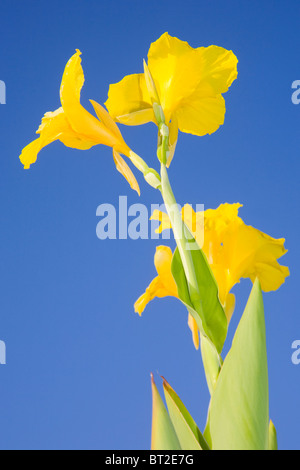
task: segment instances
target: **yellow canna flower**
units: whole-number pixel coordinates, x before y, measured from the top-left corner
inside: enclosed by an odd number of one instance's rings
[[[276,261],[288,251],[284,247],[285,239],[275,239],[251,226],[246,225],[238,215],[240,204],[222,204],[216,209],[209,209],[204,212],[204,242],[202,248],[211,267],[219,288],[219,296],[229,323],[235,307],[235,296],[230,292],[234,285],[240,282],[240,278],[249,278],[253,282],[258,277],[263,291],[267,292],[277,290],[284,282],[289,273],[288,267],[282,266]],[[194,212],[188,205],[183,208],[182,215],[185,223],[193,233],[192,224],[203,223],[203,214]],[[155,210],[152,216],[151,220],[158,220],[162,223],[156,232],[160,233],[166,229],[170,229],[171,225],[167,214]],[[193,318],[189,315],[189,325],[193,333],[195,346],[199,347],[199,341],[197,325]],[[163,295],[156,295],[154,280],[150,285],[151,289],[151,295],[144,294],[142,305],[144,309],[149,301],[156,296],[161,297]],[[171,275],[171,259],[159,268],[164,272],[164,284]],[[179,296],[173,287],[174,279],[171,284],[171,293],[165,295]],[[185,218],[185,213],[190,215]],[[137,305],[140,305],[138,300]]]
[[[46,113],[38,130],[39,138],[32,142],[23,149],[20,159],[25,169],[29,169],[31,164],[36,162],[38,153],[45,147],[56,140],[59,140],[68,147],[84,150],[88,149],[95,145],[102,144],[112,147],[117,168],[123,175],[132,187],[139,193],[139,186],[132,172],[120,154],[121,153],[130,158],[134,155],[125,142],[118,127],[107,111],[99,104],[91,100],[93,106],[98,119],[87,111],[80,103],[80,96],[84,81],[84,75],[81,63],[81,53],[78,49],[66,65],[62,80],[60,89],[61,107],[55,111]]]
[[[158,100],[163,110],[166,122],[170,128],[170,135],[171,153],[177,139],[178,128],[183,132],[189,133],[201,136],[215,132],[224,121],[225,111],[225,101],[221,94],[226,92],[237,76],[237,59],[233,52],[216,46],[193,48],[187,43],[165,33],[157,41],[151,44],[148,56],[148,66],[144,64],[144,73],[130,75],[125,77],[119,83],[110,85],[106,106],[113,118],[118,122],[129,125],[137,125],[156,121],[153,109],[153,102]]]

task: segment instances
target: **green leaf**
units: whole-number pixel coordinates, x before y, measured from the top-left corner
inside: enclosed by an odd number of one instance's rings
[[[221,353],[226,338],[228,325],[226,317],[218,296],[218,287],[205,255],[200,248],[190,250],[192,257],[199,290],[200,294],[200,298],[196,299],[191,299],[189,290],[183,266],[179,252],[177,247],[174,253],[172,263],[172,273],[176,283],[180,300],[186,305],[189,311],[194,318],[200,331],[203,335],[208,337],[215,346],[218,352]]]
[[[269,450],[272,451],[276,451],[278,450],[278,446],[277,435],[276,429],[272,421],[270,421],[269,428]]]
[[[237,330],[230,350],[222,368],[211,400],[207,427],[204,434],[213,450],[269,450],[269,412],[268,379],[265,326],[263,302],[259,281],[256,280],[243,315]]]
[[[163,378],[164,383],[163,384],[165,395],[167,405],[170,417],[183,450],[210,450],[205,440],[195,422],[182,402],[175,392],[165,379]]]
[[[151,374],[152,386],[153,409],[152,412],[152,429],[151,446],[151,450],[181,450],[181,447],[179,441],[172,423],[165,406],[161,398],[153,378]]]

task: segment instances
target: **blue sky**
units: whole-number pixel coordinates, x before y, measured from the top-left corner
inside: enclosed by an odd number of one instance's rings
[[[204,203],[206,208],[215,208],[222,202],[239,202],[245,205],[240,213],[245,222],[277,238],[285,237],[289,252],[281,261],[291,269],[291,276],[279,291],[265,295],[270,384],[270,414],[278,430],[280,448],[300,449],[298,396],[300,368],[291,363],[291,343],[300,338],[300,325],[297,298],[299,287],[299,146],[300,106],[291,104],[292,82],[300,79],[299,54],[299,1],[210,1],[170,0],[146,2],[134,0],[89,1],[69,0],[36,1],[1,0],[0,7],[0,77],[7,85],[7,105],[0,105],[0,187],[1,245],[0,337],[7,345],[7,366],[0,366],[0,448],[5,449],[142,449],[150,447],[151,405],[150,372],[166,376],[202,428],[205,423],[208,395],[199,353],[194,350],[188,329],[186,312],[174,298],[152,302],[141,319],[133,313],[133,304],[154,276],[153,258],[157,240],[99,240],[96,236],[96,208],[103,203],[117,204],[119,195],[128,195],[128,204],[142,202],[149,206],[160,202],[159,195],[140,180],[142,192],[140,200],[115,169],[109,148],[99,146],[85,152],[65,148],[61,143],[54,143],[42,152],[30,171],[25,172],[18,158],[22,148],[33,139],[43,113],[59,108],[59,86],[65,64],[78,47],[82,52],[86,81],[81,101],[87,108],[89,97],[103,103],[107,97],[108,86],[130,73],[140,72],[150,44],[166,31],[195,47],[215,44],[233,50],[239,59],[239,77],[226,95],[227,111],[225,125],[212,136],[202,138],[181,134],[170,176],[179,203]],[[155,166],[156,128],[152,124],[137,128],[122,128],[125,139],[151,166]],[[250,282],[246,280],[234,288],[239,302],[230,329],[228,347],[251,288]]]

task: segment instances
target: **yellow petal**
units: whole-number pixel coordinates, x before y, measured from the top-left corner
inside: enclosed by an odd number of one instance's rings
[[[119,153],[114,150],[113,151],[113,156],[116,167],[119,172],[123,175],[130,185],[132,189],[136,191],[140,196],[140,189],[137,181],[131,170],[125,161],[120,155]]]
[[[225,203],[220,205],[217,209],[207,209],[205,212],[205,230],[221,234],[223,230],[227,229],[229,225],[234,222],[238,222],[242,223],[242,220],[238,216],[239,209],[243,207],[243,205],[239,203],[229,204],[230,203]]]
[[[165,297],[170,295],[169,291],[165,289],[165,288],[159,277],[155,277],[148,287],[143,295],[139,297],[134,306],[135,312],[141,315],[145,309],[148,303],[156,297],[161,298]]]
[[[150,220],[155,220],[160,222],[161,223],[160,226],[156,229],[156,233],[162,233],[163,230],[171,229],[172,227],[169,216],[164,212],[158,210],[154,210],[152,215],[150,218]]]
[[[108,99],[105,104],[111,116],[118,122],[129,125],[137,125],[152,121],[155,122],[155,119],[149,94],[147,88],[144,74],[135,74],[124,77],[119,83],[109,85]]]
[[[238,61],[233,52],[217,46],[211,46],[207,47],[201,47],[196,50],[201,64],[201,79],[197,87],[198,94],[203,89],[203,94],[209,92],[216,94],[221,94],[227,92],[232,83],[238,76],[237,67]]]
[[[248,278],[253,281],[258,278],[262,286],[262,290],[266,292],[278,289],[289,275],[289,269],[285,266],[280,265],[277,260],[287,252],[284,246],[285,239],[275,239],[260,231],[245,224],[238,214],[239,208],[243,207],[240,203],[233,204],[221,204],[217,209],[209,209],[203,212],[194,212],[190,206],[185,205],[182,211],[182,216],[184,221],[194,235],[204,252],[211,267],[219,288],[219,297],[222,304],[225,308],[228,321],[233,313],[235,300],[233,294],[229,294],[234,285],[240,282],[240,278]],[[171,225],[168,215],[160,211],[154,211],[151,220],[158,220],[162,223],[156,232],[160,233],[166,229],[170,229]],[[204,243],[203,240],[203,224],[204,226]]]
[[[149,302],[156,297],[163,298],[161,297],[171,296],[178,297],[178,293],[176,284],[171,273],[172,251],[169,247],[163,246],[157,247],[154,261],[156,269],[157,269],[158,275],[150,284],[143,295],[137,300],[134,307],[136,312],[141,315]]]
[[[171,271],[171,266],[173,255],[171,248],[164,246],[159,246],[156,250],[154,261],[155,266],[159,277],[166,290],[171,295],[177,297],[178,295],[177,287]]]
[[[225,101],[221,94],[227,92],[229,87],[237,77],[237,59],[233,52],[216,46],[202,47],[195,50],[197,55],[197,70],[199,79],[196,86],[189,95],[185,97],[180,106],[175,110],[178,121],[179,129],[183,132],[185,132],[200,136],[214,133],[224,122],[225,114],[226,110],[225,105]]]
[[[200,79],[197,60],[197,52],[188,43],[171,36],[165,32],[158,40],[151,44],[148,55],[148,65],[154,80],[166,118],[168,123],[174,110],[178,108],[183,100],[194,91]]]
[[[93,100],[89,100],[93,106],[97,116],[100,121],[101,122],[113,133],[117,136],[118,136],[120,140],[124,140],[123,139],[122,135],[117,125],[107,111],[100,104]]]
[[[267,261],[266,260],[263,262],[256,262],[254,274],[249,275],[250,279],[254,282],[256,277],[260,280],[261,285],[264,292],[268,292],[277,290],[285,281],[285,280],[290,274],[289,268],[285,266],[281,266],[278,262],[273,260]]]
[[[84,150],[93,147],[94,143],[86,140],[82,140],[72,129],[69,124],[62,108],[60,108],[55,111],[46,113],[42,120],[42,122],[37,132],[41,136],[23,149],[20,159],[25,169],[30,168],[30,165],[36,162],[38,154],[42,148],[57,140],[61,141],[66,145],[70,147]]]
[[[145,124],[149,122],[155,122],[155,118],[154,113],[152,108],[147,108],[138,111],[123,115],[118,116],[117,120],[116,121],[129,126],[133,126]]]
[[[195,107],[203,113],[208,112],[207,119],[211,120],[216,111],[219,117],[214,120],[221,122],[220,114],[222,105],[219,95],[225,92],[237,76],[237,59],[231,51],[215,46],[211,46],[207,48],[202,47],[194,49],[187,43],[165,33],[156,42],[151,45],[148,56],[149,68],[157,88],[167,121],[171,118],[172,114],[179,109],[188,107],[190,112]],[[198,126],[185,121],[186,114],[180,113],[179,129],[189,133],[190,126],[196,135],[204,135],[203,123],[200,132],[196,130]],[[212,123],[207,128],[213,132]]]
[[[78,134],[88,140],[95,142],[95,144],[103,144],[114,148],[121,153],[127,154],[129,147],[123,148],[123,141],[120,141],[119,137],[91,114],[80,104],[80,95],[82,87],[84,83],[84,76],[81,64],[81,53],[78,49],[75,55],[73,55],[67,64],[63,75],[60,92],[61,103],[69,123],[73,130]]]
[[[40,139],[36,139],[36,140],[27,145],[22,151],[22,152],[19,158],[24,167],[24,169],[29,169],[31,165],[32,164],[36,162],[38,153],[41,149],[41,141]]]
[[[199,136],[203,136],[207,134],[212,134],[224,123],[226,107],[225,106],[225,101],[222,95],[210,96],[200,96],[195,93],[191,98],[184,103],[181,107],[177,109],[176,114],[179,129],[183,132]]]
[[[167,124],[173,123],[170,131],[175,135],[170,139],[171,147],[171,152],[168,163],[169,165],[173,156],[177,139],[178,126],[181,131],[199,135],[212,134],[224,122],[225,110],[225,103],[222,94],[226,92],[237,76],[237,59],[233,52],[216,46],[193,48],[186,42],[164,33],[158,40],[151,44],[148,55],[148,66],[144,63],[145,73],[126,76],[119,83],[110,85],[106,106],[114,119],[128,125],[137,125],[152,121],[155,122],[154,114],[152,109],[152,100],[160,102],[164,112]],[[147,82],[151,93],[152,99],[147,88]]]
[[[225,265],[230,272],[232,286],[242,278],[249,278],[253,280],[257,277],[261,284],[262,290],[266,292],[276,290],[284,283],[285,279],[289,274],[288,268],[280,265],[277,260],[287,252],[284,246],[285,239],[275,239],[256,229],[243,223],[241,219],[229,225],[222,235],[222,254]]]

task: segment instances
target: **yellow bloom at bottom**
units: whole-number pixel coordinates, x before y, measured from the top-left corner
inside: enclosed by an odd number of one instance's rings
[[[182,212],[183,219],[192,232],[197,234],[193,226],[204,222],[204,242],[202,248],[211,267],[219,288],[219,296],[229,323],[235,307],[235,296],[230,292],[234,285],[240,282],[240,278],[248,278],[254,281],[257,277],[261,284],[262,290],[266,292],[277,290],[284,282],[289,273],[289,269],[276,261],[288,251],[284,247],[285,239],[275,239],[260,231],[250,226],[246,225],[238,215],[240,204],[222,204],[219,208],[206,210],[204,214],[193,212],[191,208],[186,205]],[[168,253],[168,256],[161,256],[155,263],[158,273],[158,277],[154,279],[144,294],[135,304],[136,311],[141,314],[149,301],[156,297],[163,297],[169,295],[178,297],[176,286],[171,271],[172,254],[170,248],[164,247],[158,247],[159,253]],[[170,229],[171,225],[167,214],[155,210],[151,220],[158,220],[162,223],[156,232],[160,233],[166,229]],[[198,329],[195,320],[190,315],[189,324],[192,331],[195,347],[199,347]],[[185,212],[192,215],[192,217],[184,217]]]
[[[68,147],[84,150],[89,149],[95,145],[101,144],[112,147],[117,168],[127,180],[133,189],[139,193],[139,187],[135,178],[127,164],[120,155],[120,152],[131,159],[132,152],[125,142],[118,127],[107,111],[99,104],[91,100],[91,102],[94,108],[97,118],[88,112],[80,103],[80,96],[84,81],[84,75],[81,63],[81,53],[78,49],[66,65],[62,80],[60,89],[61,107],[55,111],[46,113],[38,130],[39,138],[32,142],[23,149],[20,159],[25,169],[29,169],[31,165],[36,162],[38,154],[43,148],[56,140],[58,140]]]

